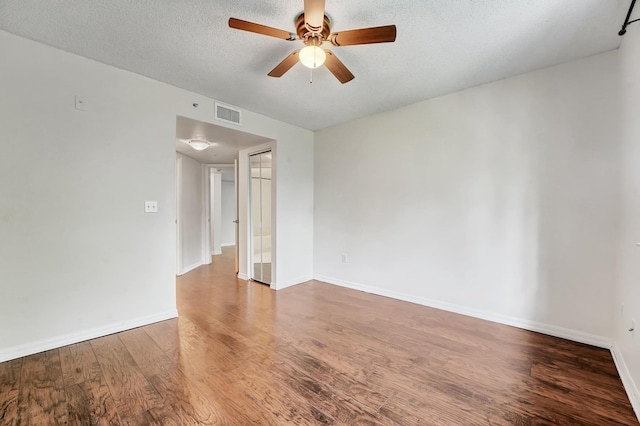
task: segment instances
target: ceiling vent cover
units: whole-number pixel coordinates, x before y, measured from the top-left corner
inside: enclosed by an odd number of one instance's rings
[[[215,103],[215,118],[218,120],[239,125],[241,124],[241,112],[238,110],[229,106],[217,103]]]

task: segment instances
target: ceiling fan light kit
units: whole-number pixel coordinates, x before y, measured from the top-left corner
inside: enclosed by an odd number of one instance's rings
[[[303,13],[296,18],[296,34],[270,27],[234,18],[229,19],[228,25],[232,28],[283,39],[289,41],[301,40],[307,46],[299,50],[294,51],[272,70],[268,75],[272,77],[280,77],[299,62],[309,68],[314,69],[323,65],[343,84],[352,80],[354,76],[332,51],[321,47],[326,42],[336,47],[363,44],[394,42],[396,38],[396,29],[395,25],[367,28],[331,33],[331,22],[325,14],[325,0],[305,0]]]
[[[323,49],[317,46],[305,46],[299,53],[299,59],[301,63],[305,66],[309,68],[314,69],[323,65],[326,59],[326,54]]]

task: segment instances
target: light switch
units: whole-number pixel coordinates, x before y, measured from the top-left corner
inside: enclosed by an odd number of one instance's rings
[[[158,202],[156,201],[145,201],[145,213],[157,213],[158,211]]]

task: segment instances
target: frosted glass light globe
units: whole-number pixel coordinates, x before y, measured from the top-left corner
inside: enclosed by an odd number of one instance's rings
[[[299,58],[301,63],[305,66],[312,69],[322,66],[325,63],[326,55],[323,49],[317,46],[308,46],[299,51]]]

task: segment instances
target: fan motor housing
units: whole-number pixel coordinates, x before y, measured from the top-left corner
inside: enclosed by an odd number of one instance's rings
[[[331,24],[329,18],[325,15],[324,15],[322,31],[318,33],[316,32],[312,32],[307,29],[305,24],[304,13],[301,13],[296,20],[296,32],[299,37],[307,46],[312,45],[318,46],[329,37]]]

